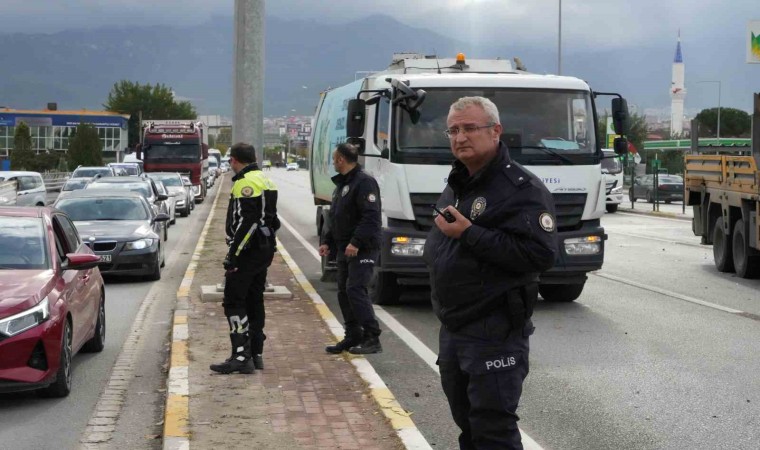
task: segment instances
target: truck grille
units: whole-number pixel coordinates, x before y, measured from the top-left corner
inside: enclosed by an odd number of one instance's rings
[[[587,194],[556,194],[552,194],[554,200],[557,219],[557,228],[560,230],[577,228],[581,220],[583,212],[586,202]]]
[[[435,205],[441,194],[433,193],[425,193],[423,194],[410,194],[410,198],[415,218],[415,224],[417,229],[421,231],[429,231],[433,225],[433,212],[432,205]]]

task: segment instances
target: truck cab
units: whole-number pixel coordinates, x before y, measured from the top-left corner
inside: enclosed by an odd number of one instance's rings
[[[618,207],[623,201],[623,190],[624,176],[623,165],[618,156],[612,149],[602,149],[604,157],[601,161],[601,169],[605,184],[606,199],[605,202],[607,213],[613,213],[617,211]]]
[[[504,129],[501,139],[509,148],[511,158],[539,177],[554,196],[561,247],[555,267],[541,276],[540,293],[547,300],[572,301],[580,295],[588,272],[601,268],[606,236],[599,219],[604,214],[606,195],[600,164],[603,155],[596,141],[596,112],[593,93],[586,83],[576,78],[529,74],[505,59],[465,61],[464,54],[454,58],[436,58],[413,54],[396,55],[387,70],[323,94],[317,110],[311,142],[311,184],[318,209],[317,228],[321,234],[334,186],[329,177],[334,175],[330,155],[337,144],[346,141],[359,145],[362,166],[378,180],[383,209],[382,247],[380,259],[371,286],[373,301],[379,304],[397,303],[403,286],[427,283],[428,272],[422,258],[425,239],[433,224],[433,206],[445,187],[453,159],[448,138],[444,134],[450,104],[464,96],[483,96],[493,101],[499,109],[501,123]],[[625,102],[621,97],[617,109],[621,129]],[[323,273],[331,268],[326,260]]]

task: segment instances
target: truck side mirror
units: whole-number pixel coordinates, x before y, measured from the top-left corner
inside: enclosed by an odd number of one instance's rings
[[[366,102],[361,99],[353,99],[348,102],[346,124],[346,134],[347,138],[359,138],[363,136],[365,124]]]
[[[627,134],[629,117],[627,102],[624,98],[613,98],[611,103],[612,109],[613,126],[616,134],[621,135]]]
[[[613,148],[614,146],[614,151],[616,155],[624,155],[628,153],[628,143],[627,139],[623,137],[619,137],[614,139]]]

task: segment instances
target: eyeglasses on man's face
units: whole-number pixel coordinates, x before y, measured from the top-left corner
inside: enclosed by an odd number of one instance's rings
[[[444,130],[444,134],[451,139],[456,137],[459,133],[463,133],[466,135],[470,135],[478,130],[492,127],[496,124],[490,123],[482,126],[468,125],[464,126],[460,128],[458,127],[454,127]]]

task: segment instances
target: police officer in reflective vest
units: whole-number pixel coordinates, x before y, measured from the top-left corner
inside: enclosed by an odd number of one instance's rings
[[[332,179],[336,186],[333,196],[327,229],[318,252],[323,256],[329,255],[331,248],[337,250],[338,299],[345,326],[345,338],[338,343],[326,347],[327,352],[337,354],[347,350],[353,354],[379,353],[383,350],[378,337],[381,332],[367,289],[379,254],[381,225],[381,209],[379,188],[376,180],[362,169],[358,162],[358,149],[353,145],[345,143],[337,146],[332,156],[334,168],[338,173]]]
[[[264,175],[257,165],[254,146],[244,143],[232,145],[230,152],[230,166],[235,173],[226,217],[226,232],[229,251],[223,263],[226,279],[223,303],[224,311],[229,324],[232,355],[224,362],[209,366],[212,371],[226,374],[234,372],[251,373],[256,369],[263,369],[263,344],[266,337],[263,331],[265,320],[265,312],[263,296],[268,268],[272,261],[275,248],[275,233],[281,225],[277,216],[277,190],[275,184]]]
[[[551,195],[539,179],[510,159],[509,151],[499,139],[502,129],[497,108],[491,100],[481,97],[463,97],[450,107],[446,130],[455,159],[447,184],[436,206],[440,211],[426,240],[424,257],[430,270],[433,309],[441,322],[438,361],[443,389],[449,403],[454,420],[461,430],[459,444],[461,449],[522,449],[516,413],[524,379],[528,373],[529,336],[535,331],[530,318],[537,299],[539,274],[553,266],[557,248],[554,207]]]

